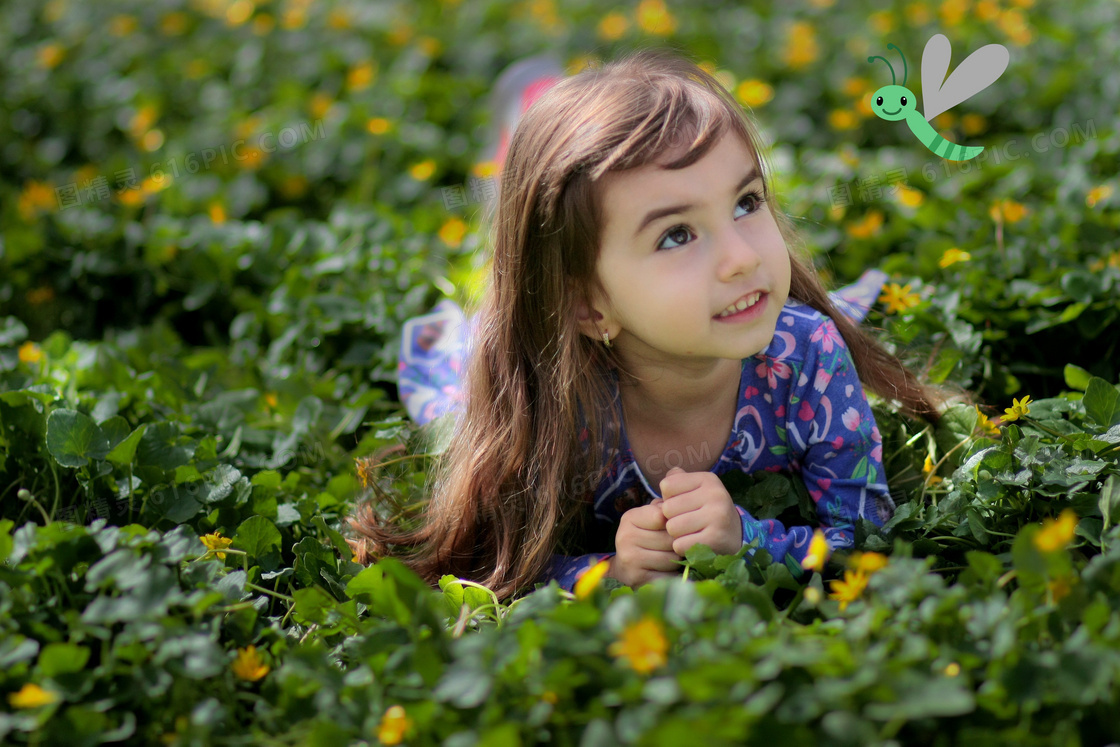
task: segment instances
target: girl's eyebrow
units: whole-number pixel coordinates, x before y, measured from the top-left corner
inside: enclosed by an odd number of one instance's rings
[[[634,238],[638,237],[646,227],[654,221],[665,216],[687,212],[697,206],[693,204],[684,204],[655,209],[646,214],[638,226],[634,234]],[[733,193],[737,193],[749,184],[759,178],[757,167],[752,166],[750,170],[733,189]]]

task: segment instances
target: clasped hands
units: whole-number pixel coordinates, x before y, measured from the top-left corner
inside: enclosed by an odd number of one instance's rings
[[[690,473],[674,466],[659,483],[662,496],[646,505],[633,508],[623,514],[615,537],[616,553],[610,560],[608,575],[631,587],[637,587],[660,577],[679,576],[681,569],[679,562],[689,548],[697,544],[707,544],[716,554],[734,554],[742,547],[742,524],[732,499],[717,475],[707,471]]]

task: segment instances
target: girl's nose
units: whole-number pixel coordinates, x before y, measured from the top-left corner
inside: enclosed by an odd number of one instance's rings
[[[744,231],[736,227],[728,229],[720,239],[720,245],[722,249],[720,273],[720,279],[726,281],[740,275],[749,276],[757,270],[761,263],[761,256]]]

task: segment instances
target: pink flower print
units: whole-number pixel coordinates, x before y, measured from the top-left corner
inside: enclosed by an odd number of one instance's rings
[[[874,425],[871,430],[871,436],[873,440],[878,443],[881,443],[882,439],[879,431],[877,425]]]
[[[807,490],[815,504],[819,503],[823,496],[823,492],[811,489]]]
[[[772,472],[779,472],[781,469],[781,465],[775,465],[777,464],[764,467],[765,471]]]
[[[775,409],[775,416],[781,418],[779,417],[784,417],[785,413],[785,405],[781,405]]]
[[[822,349],[826,352],[832,352],[835,346],[841,348],[845,347],[843,339],[835,325],[830,319],[824,323],[815,330],[811,337],[812,342],[822,342]]]
[[[855,431],[859,428],[861,421],[860,413],[853,407],[849,407],[842,416],[842,421],[844,425],[848,430]]]
[[[798,415],[801,420],[807,422],[813,420],[815,414],[814,411],[807,401],[802,400]]]
[[[854,386],[850,384],[845,387],[845,396],[847,397],[851,397],[852,393],[854,390]]]
[[[883,448],[881,444],[873,448],[870,454],[871,459],[875,461],[881,462],[882,458]]]
[[[759,394],[759,390],[755,387],[751,385],[748,385],[744,393],[746,398],[749,399]]]
[[[832,377],[832,374],[822,368],[817,370],[814,380],[813,386],[816,391],[823,393],[826,389]]]
[[[817,478],[817,485],[823,490],[828,490],[831,485],[831,478]]]
[[[844,440],[842,436],[838,436],[831,442],[832,448],[838,450],[844,446]]]
[[[756,374],[760,377],[764,376],[767,378],[769,385],[772,389],[777,387],[777,379],[790,379],[792,372],[791,367],[782,361],[765,357],[762,362],[756,368]]]

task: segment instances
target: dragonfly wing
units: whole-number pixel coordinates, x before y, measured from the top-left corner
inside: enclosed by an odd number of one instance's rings
[[[985,89],[998,79],[1007,68],[1009,61],[1009,51],[1001,44],[990,44],[980,48],[967,57],[942,84],[942,79],[948,67],[952,49],[947,38],[939,34],[930,39],[923,53],[922,72],[924,115],[928,121]]]

